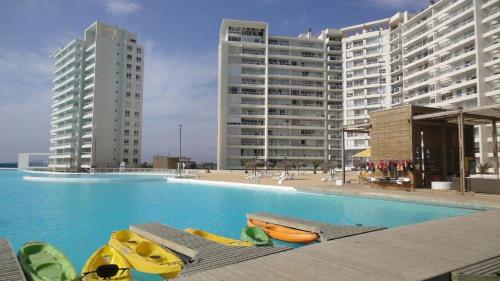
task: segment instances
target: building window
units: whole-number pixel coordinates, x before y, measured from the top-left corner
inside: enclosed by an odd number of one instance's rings
[[[133,163],[137,164],[138,163],[138,159],[136,158],[134,158],[133,161]]]
[[[129,110],[125,110],[125,117],[130,117],[130,111]]]
[[[141,57],[137,57],[136,60],[139,64],[142,60],[142,58]]]
[[[138,145],[139,143],[139,141],[138,140],[134,140],[134,145]]]
[[[140,75],[136,75],[136,81],[140,81],[141,79]]]
[[[132,67],[132,65],[128,63],[127,62],[127,66],[126,66],[129,71]]]
[[[137,51],[136,49],[137,54],[142,54],[142,49],[141,48],[137,48]]]
[[[139,136],[139,131],[138,130],[134,130],[134,136]]]
[[[132,60],[132,55],[128,54],[127,55],[127,60],[130,61]]]
[[[125,130],[124,133],[125,136],[128,136],[129,134],[129,130]]]
[[[126,92],[126,97],[131,97],[131,92],[126,91],[128,92]]]
[[[129,140],[128,139],[124,139],[124,145],[128,145],[129,144]]]
[[[132,51],[133,49],[134,48],[130,45],[127,45],[127,49],[128,51]]]
[[[138,153],[138,149],[133,149],[133,155],[137,155]]]
[[[141,71],[141,67],[140,66],[136,66],[136,71]]]
[[[124,157],[123,162],[128,163],[128,158],[125,158]]]
[[[135,98],[138,99],[139,99],[141,95],[139,94],[141,93],[135,93]]]
[[[130,126],[130,122],[129,121],[125,121],[124,124],[124,126],[129,127]]]
[[[131,79],[132,76],[131,73],[127,73],[126,75],[127,79]]]
[[[129,150],[128,149],[124,149],[124,154],[127,155],[129,154]]]
[[[126,83],[126,88],[129,89],[131,88],[131,83],[129,82]]]
[[[140,114],[139,112],[135,112],[134,115],[136,118],[139,118]]]

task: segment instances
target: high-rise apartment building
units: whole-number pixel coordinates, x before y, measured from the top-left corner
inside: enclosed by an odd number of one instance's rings
[[[284,159],[315,160],[340,160],[341,126],[368,123],[369,112],[403,104],[412,104],[444,108],[473,107],[500,102],[500,0],[441,0],[430,2],[429,7],[414,15],[402,11],[388,18],[339,29],[326,29],[317,37],[308,32],[295,37],[269,35],[268,23],[230,20],[224,20],[221,28],[219,52],[219,72],[218,161],[220,169],[241,168],[248,159],[260,159],[274,162]],[[478,126],[476,136],[477,162],[488,162],[491,156],[491,126]],[[345,138],[347,167],[353,165],[352,156],[369,147],[369,135],[359,133],[348,133]]]
[[[496,0],[442,0],[436,2],[404,23],[402,30],[402,41],[397,44],[402,50],[403,103],[406,103],[445,108],[468,107],[476,107],[500,102],[500,2]],[[478,126],[476,134],[476,162],[484,163],[489,161],[492,156],[491,149],[491,126]],[[392,47],[397,48],[395,42]]]
[[[49,167],[68,170],[87,169],[93,167],[117,167],[123,162],[130,165],[141,163],[142,108],[143,98],[144,48],[138,44],[136,35],[119,28],[96,22],[85,30],[84,40],[73,40],[65,46],[53,52],[51,56],[54,60],[55,75],[52,99],[52,110],[50,148],[51,154]]]
[[[221,169],[242,168],[245,160],[260,159],[275,163],[283,159],[309,161],[335,157],[340,157],[340,139],[329,132],[338,132],[342,124],[341,69],[341,42],[340,32],[332,30],[326,31],[319,37],[313,36],[310,31],[297,37],[281,36],[270,36],[267,23],[244,21],[224,20],[221,28],[219,52],[219,73],[218,164]]]

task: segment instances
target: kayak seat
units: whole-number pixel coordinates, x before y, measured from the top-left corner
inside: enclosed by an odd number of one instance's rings
[[[29,255],[28,258],[29,262],[34,266],[32,267],[37,267],[37,266],[49,263],[53,263],[55,261],[53,257],[51,255],[44,251],[40,251],[40,252]]]
[[[135,244],[137,244],[137,241],[135,240],[129,240],[127,241],[126,242],[126,243]]]
[[[55,263],[46,263],[38,265],[35,269],[35,272],[37,272],[39,276],[40,276],[48,280],[55,281],[62,280],[66,279],[63,272],[62,271],[59,264]]]

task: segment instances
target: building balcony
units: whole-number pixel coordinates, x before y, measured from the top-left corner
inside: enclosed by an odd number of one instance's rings
[[[84,90],[88,90],[93,88],[94,86],[94,82],[93,81],[90,83],[85,85]]]
[[[65,152],[67,153],[54,154],[50,155],[49,158],[50,159],[69,159],[73,157],[73,154],[70,152]]]
[[[93,99],[94,95],[94,92],[91,92],[87,94],[82,98],[85,100],[89,100]]]
[[[64,122],[71,120],[76,119],[76,115],[72,114],[66,114],[62,116],[56,116],[52,117],[51,124],[52,125],[53,125]]]
[[[85,113],[82,118],[85,119],[92,119],[93,117],[93,112],[88,112],[90,113]]]
[[[482,20],[482,23],[485,24],[489,22],[494,20],[498,20],[499,17],[500,19],[500,9],[497,10],[497,11],[490,15],[486,17]]]
[[[56,67],[57,67],[55,71],[53,71],[53,74],[55,74],[59,73],[64,69],[68,67],[76,62],[77,62],[77,57],[73,56],[75,57],[72,57],[59,66],[56,65]]]
[[[63,149],[71,149],[75,147],[74,143],[70,142],[72,143],[59,144],[55,144],[50,146],[49,150],[52,151]]]
[[[84,77],[84,81],[88,82],[88,81],[92,79],[92,82],[94,77],[95,77],[95,72],[92,72],[90,73]]]
[[[92,138],[92,131],[91,131],[87,133],[83,133],[82,138],[83,139],[87,139],[87,140]]]
[[[67,70],[63,70],[63,72],[59,74],[60,73],[56,73],[56,77],[54,78],[52,82],[55,84],[59,84],[62,81],[66,79],[68,75],[73,74],[78,68],[75,66],[68,68]]]
[[[83,108],[85,110],[92,109],[94,104],[92,101],[90,102],[84,103]]]
[[[93,52],[91,54],[86,56],[85,61],[85,62],[89,62],[93,60],[95,60],[96,54],[97,53]]]
[[[50,131],[50,133],[54,134],[55,133],[62,131],[71,130],[71,129],[75,129],[76,126],[72,123],[70,123],[65,125],[59,126],[58,126]]]
[[[495,5],[500,5],[500,0],[489,0],[485,2],[481,5],[481,9],[486,9],[491,7],[495,7]]]
[[[494,38],[499,36],[500,34],[500,22],[495,24],[490,27],[489,31],[488,31],[483,34],[483,38],[487,38],[492,37],[491,39],[495,39]]]
[[[76,110],[77,108],[78,107],[73,104],[70,104],[70,105],[57,109],[56,109],[52,112],[51,116],[55,116],[65,112],[72,111]]]
[[[500,70],[498,70],[498,72],[486,77],[484,80],[486,81],[484,82],[500,82]]]
[[[92,142],[90,141],[84,141],[86,142],[82,142],[81,148],[91,148],[92,146]]]
[[[95,67],[95,62],[91,62],[91,63],[86,65],[84,71],[87,72],[92,71]]]
[[[67,140],[71,139],[75,137],[74,133],[65,133],[63,134],[54,134],[50,139],[51,142],[63,140]]]
[[[52,168],[58,168],[62,169],[67,168],[71,168],[71,163],[51,163],[47,165],[49,166],[47,167]]]
[[[62,99],[58,101],[54,101],[54,102],[51,107],[54,108],[58,107],[67,103],[71,103],[77,99],[77,95],[76,94],[72,94],[67,97],[65,97]]]
[[[492,53],[494,54],[499,53],[500,47],[500,40],[498,40],[495,42],[493,41],[492,45],[489,46],[484,48],[484,52],[487,53]]]
[[[72,85],[68,87],[64,89],[63,89],[59,92],[55,92],[52,97],[52,99],[56,99],[76,89],[75,85]]]
[[[93,123],[91,120],[90,122],[86,122],[82,124],[82,129],[88,129],[93,127]]]

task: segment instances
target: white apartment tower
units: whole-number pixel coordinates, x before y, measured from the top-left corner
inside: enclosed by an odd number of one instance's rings
[[[341,126],[367,123],[370,112],[404,104],[413,104],[441,108],[474,107],[500,102],[500,0],[441,0],[430,2],[429,7],[414,15],[403,11],[388,18],[339,29],[326,29],[317,37],[309,32],[296,37],[268,35],[268,23],[248,21],[224,20],[221,27],[219,51],[219,72],[218,159],[219,169],[242,168],[245,160],[258,159],[276,162],[282,159],[317,160],[339,160],[341,156]],[[491,159],[491,126],[478,126],[476,130],[476,163],[486,163]],[[352,156],[369,147],[369,135],[359,133],[347,133],[345,141],[346,166],[354,165]]]
[[[141,163],[141,150],[144,62],[144,48],[137,43],[137,36],[122,29],[96,22],[85,30],[84,40],[73,40],[65,46],[55,51],[51,55],[54,60],[55,75],[52,100],[52,112],[50,146],[50,167],[65,170],[76,170],[97,167],[117,167],[123,162],[129,165]]]
[[[500,102],[500,0],[442,0],[436,2],[404,23],[402,31],[402,41],[399,45],[402,49],[403,85],[403,103],[407,103],[445,108],[468,107],[476,107]],[[484,163],[489,161],[492,156],[491,149],[491,126],[478,126],[476,132],[476,162]]]
[[[401,91],[402,80],[400,76],[402,69],[400,65],[402,57],[399,50],[390,47],[391,34],[397,34],[401,29],[402,23],[409,18],[409,13],[398,13],[390,18],[375,21],[353,26],[342,28],[344,88],[344,125],[356,125],[368,122],[370,113],[388,107],[402,104]],[[349,166],[353,165],[353,155],[369,147],[369,134],[347,132],[345,141],[346,165]]]
[[[276,163],[283,159],[309,161],[340,157],[340,138],[334,135],[340,128],[342,123],[341,68],[341,51],[340,32],[331,30],[323,32],[318,38],[309,32],[295,37],[269,35],[268,23],[248,21],[224,20],[221,29],[219,51],[218,169],[236,169],[244,167],[244,160],[258,159]]]

